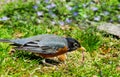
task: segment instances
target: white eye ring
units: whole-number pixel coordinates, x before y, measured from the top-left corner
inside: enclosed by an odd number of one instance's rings
[[[74,43],[73,46],[78,47],[78,44],[76,43]]]

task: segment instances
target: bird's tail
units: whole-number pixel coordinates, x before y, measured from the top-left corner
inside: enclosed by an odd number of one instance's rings
[[[9,42],[7,43],[12,42],[10,40],[6,39],[0,39],[0,42]]]

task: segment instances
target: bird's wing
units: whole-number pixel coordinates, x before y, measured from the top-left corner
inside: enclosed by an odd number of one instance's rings
[[[65,38],[54,35],[48,34],[43,35],[33,36],[34,37],[20,39],[12,40],[13,44],[12,45],[16,46],[16,49],[23,50],[25,50],[37,53],[42,53],[46,54],[55,53],[57,52],[57,49],[62,48],[66,46],[67,46],[67,42]]]
[[[49,41],[49,44],[45,43],[41,45],[39,42],[36,41],[32,42],[34,41],[30,42],[29,42],[22,46],[16,46],[15,49],[22,50],[30,51],[34,53],[40,53],[47,54],[51,54],[56,53],[59,48],[64,48],[66,46],[65,43],[59,42],[55,43],[57,42],[52,42],[50,43]]]

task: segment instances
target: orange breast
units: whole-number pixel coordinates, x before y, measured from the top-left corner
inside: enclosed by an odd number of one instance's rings
[[[68,47],[63,47],[65,48],[60,48],[56,53],[50,54],[45,54],[39,53],[40,56],[44,58],[48,58],[55,57],[62,54],[66,53],[68,49],[66,48]]]

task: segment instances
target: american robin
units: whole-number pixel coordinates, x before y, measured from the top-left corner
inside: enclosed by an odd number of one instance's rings
[[[11,44],[9,45],[12,45],[15,49],[20,50],[24,50],[29,51],[34,53],[38,53],[37,54],[45,59],[48,58],[57,57],[58,59],[59,60],[64,62],[66,59],[66,55],[65,53],[73,51],[77,49],[79,49],[83,51],[85,51],[85,48],[81,46],[79,42],[76,40],[72,38],[68,38],[67,36],[67,38],[58,36],[57,35],[49,34],[42,34],[44,35],[39,35],[27,38],[17,39],[10,40],[6,39],[0,39],[0,42],[7,42]]]

